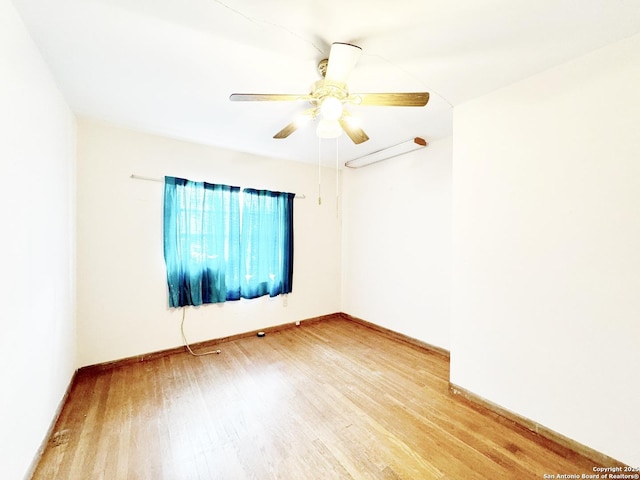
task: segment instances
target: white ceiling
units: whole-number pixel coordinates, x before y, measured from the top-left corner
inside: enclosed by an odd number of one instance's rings
[[[372,139],[356,147],[345,134],[339,138],[339,151],[343,161],[419,136],[431,141],[452,134],[452,105],[456,105],[640,31],[640,0],[310,0],[12,0],[42,52],[72,109],[77,113],[132,128],[219,147],[273,157],[312,162],[318,159],[318,140],[311,125],[280,141],[271,137],[309,105],[302,102],[229,102],[230,93],[308,93],[311,84],[318,79],[317,62],[328,55],[330,44],[337,41],[358,44],[364,53],[348,81],[350,92],[392,92],[429,91],[432,97],[426,107],[351,107],[352,113],[362,116],[362,126]]]

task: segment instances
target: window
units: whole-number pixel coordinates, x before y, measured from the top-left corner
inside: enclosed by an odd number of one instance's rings
[[[164,204],[164,254],[168,281],[170,307],[216,303],[243,298],[254,298],[265,295],[274,296],[292,291],[293,251],[293,194],[263,190],[245,189],[241,192],[239,187],[198,182],[172,177],[165,177]]]
[[[268,294],[273,297],[281,293],[289,293],[292,289],[293,233],[293,194],[250,189],[243,189],[241,240],[241,269],[243,277],[241,283],[241,293],[243,298],[253,298]]]

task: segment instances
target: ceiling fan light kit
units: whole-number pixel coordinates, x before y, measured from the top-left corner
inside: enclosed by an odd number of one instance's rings
[[[332,96],[327,96],[329,97],[324,98],[320,106],[320,113],[324,120],[337,121],[342,115],[344,110],[342,101],[337,98]]]
[[[337,138],[342,134],[343,130],[340,124],[337,120],[330,120],[323,118],[317,124],[316,133],[319,138],[326,139]]]
[[[349,94],[347,86],[347,78],[357,63],[362,52],[360,47],[347,43],[337,42],[332,44],[328,59],[321,60],[318,65],[318,70],[323,78],[314,83],[310,93],[306,95],[290,94],[253,94],[235,93],[230,96],[230,101],[293,101],[306,100],[313,106],[302,114],[309,120],[320,118],[315,132],[319,138],[337,138],[344,131],[355,144],[363,143],[370,138],[356,123],[351,121],[352,117],[346,106],[350,105],[375,106],[425,106],[429,99],[429,92],[388,93],[363,93]],[[302,122],[295,120],[274,135],[275,139],[285,139],[302,126]]]

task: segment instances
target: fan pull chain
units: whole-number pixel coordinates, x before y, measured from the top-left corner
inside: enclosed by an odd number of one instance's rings
[[[336,137],[336,162],[335,166],[336,170],[336,219],[340,218],[339,217],[339,156],[338,147],[339,143],[338,141],[338,137]]]
[[[321,192],[321,140],[319,136],[318,138],[318,205],[322,205]]]

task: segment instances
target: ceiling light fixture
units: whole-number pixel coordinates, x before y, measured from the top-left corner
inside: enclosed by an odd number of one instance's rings
[[[343,114],[342,120],[348,125],[353,128],[359,128],[361,127],[363,123],[361,117],[353,116],[347,112],[346,111],[344,116]]]
[[[305,114],[300,114],[295,117],[294,122],[296,128],[300,128],[303,127],[313,120],[313,117],[310,116]]]
[[[324,118],[320,118],[316,131],[317,137],[326,139],[331,138],[336,138],[341,135],[343,130],[340,124],[337,120],[329,120]]]
[[[351,168],[359,168],[398,156],[428,146],[427,142],[422,137],[415,137],[415,138],[371,153],[355,159],[346,162],[344,166]]]
[[[343,103],[337,98],[332,96],[328,96],[322,100],[320,108],[320,112],[323,119],[336,121],[342,116],[343,112]]]

